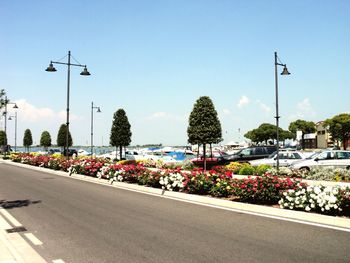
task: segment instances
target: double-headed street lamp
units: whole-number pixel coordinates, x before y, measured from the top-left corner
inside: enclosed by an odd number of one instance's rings
[[[95,107],[92,101],[91,106],[91,157],[93,154],[93,115],[94,109],[98,110],[95,112],[99,113],[101,112],[100,107],[96,106]]]
[[[286,66],[286,64],[282,64],[279,59],[277,55],[277,52],[274,53],[275,57],[275,87],[276,105],[276,117],[275,115],[276,121],[276,136],[277,144],[277,148],[276,167],[278,172],[279,170],[279,120],[280,116],[279,116],[278,97],[278,73],[277,66],[283,66],[283,70],[281,74],[282,75],[290,75],[290,74]]]
[[[91,75],[87,69],[87,66],[85,65],[71,63],[71,53],[72,52],[68,51],[68,63],[56,61],[50,61],[50,63],[46,70],[48,72],[55,72],[57,71],[53,64],[59,64],[66,65],[68,66],[67,77],[67,98],[66,119],[66,137],[64,151],[68,160],[69,156],[69,112],[70,92],[70,67],[73,66],[82,67],[85,69],[79,74],[83,76],[87,76]]]
[[[10,104],[14,105],[13,108],[18,109],[18,107],[16,103],[10,102],[10,101],[7,97],[6,95],[4,103],[5,107],[5,110],[3,114],[4,116],[5,121],[4,124],[4,130],[7,138],[7,115],[8,113],[7,109],[7,105]],[[7,139],[6,141],[6,148],[7,146]]]
[[[16,111],[14,116],[13,116],[9,116],[8,120],[12,120],[13,117],[15,118],[15,148],[14,150],[16,153],[17,149],[17,113]]]

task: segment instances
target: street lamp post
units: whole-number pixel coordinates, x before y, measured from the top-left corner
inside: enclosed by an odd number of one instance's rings
[[[290,75],[290,74],[286,66],[286,64],[282,64],[279,59],[277,55],[277,52],[274,53],[275,57],[275,90],[276,110],[276,114],[275,119],[276,117],[276,134],[277,148],[276,167],[278,172],[279,170],[279,117],[280,119],[279,113],[278,94],[278,73],[277,66],[283,66],[283,70],[281,74],[282,75]]]
[[[85,65],[71,63],[71,53],[72,52],[68,51],[68,62],[60,62],[50,61],[50,63],[46,70],[48,72],[55,72],[57,71],[53,64],[57,64],[66,65],[68,69],[67,70],[67,98],[66,119],[66,137],[65,141],[64,152],[66,155],[67,159],[69,159],[69,117],[70,89],[70,67],[73,66],[82,67],[84,68],[80,75],[87,76],[91,75],[87,69],[87,66]]]
[[[92,101],[91,106],[91,157],[93,154],[93,115],[94,109],[98,109],[97,110],[96,112],[100,113],[101,112],[100,107],[96,106],[95,107]]]
[[[5,121],[4,122],[4,130],[6,135],[6,139],[7,137],[7,116],[8,112],[7,109],[7,105],[10,104],[14,105],[13,108],[18,109],[18,107],[16,103],[14,103],[10,102],[8,98],[7,97],[6,95],[5,100],[5,110],[3,114],[4,116]],[[6,157],[7,149],[7,139],[6,140],[6,145],[5,155]]]
[[[17,113],[16,111],[14,116],[9,116],[8,120],[12,120],[12,117],[16,118],[15,119],[15,149],[14,149],[16,153],[17,149]]]

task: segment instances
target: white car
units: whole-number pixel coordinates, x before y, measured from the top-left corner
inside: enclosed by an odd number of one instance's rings
[[[279,152],[279,166],[288,166],[293,163],[300,160],[305,159],[306,157],[302,152],[298,151],[283,151],[283,150]],[[259,159],[250,161],[248,162],[253,166],[258,166],[262,164],[270,165],[273,166],[277,166],[277,152],[273,152],[269,157],[263,159]]]
[[[326,167],[339,168],[350,169],[350,151],[341,150],[337,150],[333,151],[332,150],[328,151],[324,151],[320,153],[312,155],[304,160],[299,161],[294,163],[290,165],[290,168],[295,169],[300,169],[309,170],[314,167]]]

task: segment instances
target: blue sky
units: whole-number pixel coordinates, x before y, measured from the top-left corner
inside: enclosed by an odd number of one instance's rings
[[[291,2],[281,1],[188,0],[72,1],[4,1],[0,5],[0,89],[5,89],[10,100],[18,103],[18,145],[22,144],[24,130],[28,128],[32,131],[34,143],[39,143],[41,131],[48,130],[55,142],[60,124],[65,122],[67,70],[66,66],[56,65],[57,73],[44,72],[50,60],[56,61],[65,56],[70,49],[73,56],[82,64],[87,64],[92,75],[88,77],[79,76],[81,68],[73,67],[71,73],[71,131],[75,145],[90,145],[90,114],[91,100],[97,106],[101,106],[102,113],[94,113],[94,145],[108,144],[113,114],[120,107],[126,111],[132,130],[132,145],[158,143],[165,145],[186,145],[188,117],[196,100],[203,95],[210,96],[217,110],[222,126],[224,142],[243,139],[243,134],[264,122],[275,123],[274,51],[293,74],[279,77],[279,102],[282,128],[287,129],[290,122],[299,118],[316,122],[350,110],[349,102],[350,20],[350,2],[345,0],[323,1],[296,0]],[[14,145],[14,124],[8,121],[8,141]]]

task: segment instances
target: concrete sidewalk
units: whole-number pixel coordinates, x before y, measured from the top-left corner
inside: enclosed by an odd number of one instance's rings
[[[13,230],[20,225],[13,227],[2,211],[0,211],[0,259],[0,263],[44,263],[46,262],[30,245],[20,234],[15,232],[11,233],[9,231]],[[0,207],[0,210],[4,210],[5,209]]]
[[[329,216],[313,213],[283,209],[267,206],[256,205],[230,201],[222,199],[204,196],[181,193],[181,192],[164,191],[161,189],[152,188],[138,185],[119,182],[115,182],[111,185],[107,180],[81,175],[73,174],[70,176],[65,172],[52,170],[44,168],[26,165],[9,161],[0,161],[0,163],[16,166],[71,178],[72,179],[86,181],[98,184],[146,194],[158,196],[162,198],[167,198],[190,203],[222,209],[259,216],[305,224],[328,228],[343,231],[350,232],[350,219],[348,218]],[[8,234],[6,230],[13,227],[2,217],[0,212],[0,263],[11,262],[46,262],[27,243],[27,247],[24,243],[27,242],[17,233]]]

